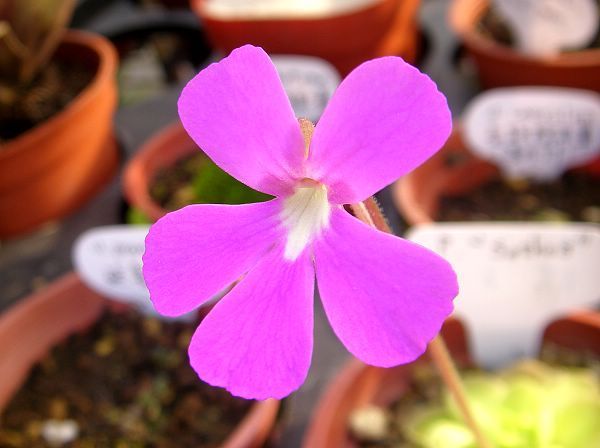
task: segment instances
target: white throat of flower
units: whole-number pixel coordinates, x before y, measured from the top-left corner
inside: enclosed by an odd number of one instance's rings
[[[280,216],[282,222],[287,231],[287,236],[284,255],[285,258],[291,261],[295,260],[322,230],[328,226],[331,208],[327,198],[327,190],[325,186],[319,183],[308,180],[297,187],[292,195],[286,198],[284,201],[283,209]]]

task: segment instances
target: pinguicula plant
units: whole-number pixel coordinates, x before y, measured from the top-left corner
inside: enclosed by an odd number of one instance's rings
[[[535,360],[527,360],[503,371],[495,373],[473,372],[466,374],[463,379],[466,394],[476,415],[477,421],[495,447],[502,448],[532,448],[536,447],[591,448],[600,446],[600,387],[596,372],[589,368],[572,368],[552,366]],[[430,448],[444,447],[449,448],[477,448],[477,443],[468,427],[464,423],[453,401],[446,393],[440,403],[431,403],[418,408],[403,421],[404,432],[415,447]]]
[[[223,170],[250,187],[275,198],[269,201],[240,205],[199,204],[187,206],[160,219],[149,230],[143,262],[143,274],[156,310],[166,316],[176,316],[192,311],[235,282],[235,286],[214,306],[193,335],[189,348],[190,363],[202,380],[248,399],[283,398],[303,384],[310,366],[313,343],[313,301],[315,281],[326,313],[336,335],[353,355],[370,365],[388,367],[415,361],[430,343],[431,354],[480,446],[490,447],[476,426],[443,341],[436,337],[458,291],[456,276],[448,262],[427,249],[392,235],[371,196],[429,158],[443,145],[451,130],[451,116],[445,98],[430,79],[398,57],[385,57],[364,63],[347,76],[331,99],[315,128],[308,120],[297,120],[272,62],[262,49],[247,45],[199,73],[184,89],[177,104],[182,124],[195,142]]]
[[[48,63],[58,46],[75,7],[75,0],[3,0],[0,4],[0,120],[13,120],[23,115],[30,115],[27,105],[43,103],[45,91],[39,89],[33,93],[30,89],[31,84]]]

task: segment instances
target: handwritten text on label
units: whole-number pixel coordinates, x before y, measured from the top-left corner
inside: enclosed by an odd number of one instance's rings
[[[455,301],[456,311],[466,322],[472,336],[472,345],[477,362],[486,367],[497,367],[521,356],[535,356],[543,330],[551,320],[574,309],[600,303],[600,277],[597,272],[600,261],[600,227],[586,224],[557,225],[553,224],[492,223],[454,224],[428,224],[409,231],[410,239],[440,254],[449,261],[457,273],[460,291]]]
[[[557,177],[568,168],[585,163],[600,155],[600,97],[597,93],[577,89],[538,87],[499,88],[482,94],[469,104],[464,117],[466,141],[471,149],[483,158],[496,162],[509,177],[529,177],[540,180],[549,180]]]

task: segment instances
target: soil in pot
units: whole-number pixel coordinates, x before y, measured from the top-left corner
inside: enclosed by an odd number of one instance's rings
[[[159,172],[150,186],[149,191],[152,199],[165,209],[170,211],[179,209],[187,205],[198,203],[235,204],[253,203],[268,200],[270,196],[252,189],[241,183],[221,169],[202,153],[198,152],[181,159],[172,166]],[[128,223],[135,223],[148,222],[138,209],[130,209],[127,219]]]
[[[515,38],[510,27],[500,14],[495,9],[492,4],[481,17],[476,29],[480,33],[487,38],[491,39],[500,44],[513,48],[515,47]],[[566,52],[571,51],[576,51],[600,48],[600,27],[598,32],[588,46],[581,48],[566,48],[562,50]],[[600,5],[600,1],[598,1],[599,7]]]
[[[7,104],[0,100],[0,148],[3,141],[7,141],[16,137],[38,125],[60,111],[90,83],[95,73],[82,65],[70,62],[66,64],[59,61],[51,61],[45,69],[41,71],[31,84],[22,89],[19,100],[15,103]]]
[[[579,221],[600,223],[600,177],[583,172],[569,171],[556,181],[541,184],[525,180],[511,181],[499,179],[493,180],[465,195],[442,197],[436,219],[440,221],[508,221],[512,220],[525,221]]]
[[[201,382],[188,364],[185,353],[195,325],[179,322],[164,322],[130,312],[116,314],[107,313],[87,332],[72,336],[63,344],[55,348],[45,360],[33,370],[27,382],[5,410],[1,418],[0,433],[0,446],[13,448],[22,447],[32,448],[58,446],[75,448],[104,447],[218,447],[241,420],[251,406],[251,402],[233,397],[224,391]],[[67,443],[53,445],[51,441],[61,439]]]
[[[549,345],[542,352],[542,361],[526,360],[493,375],[475,370],[463,371],[463,378],[466,390],[481,424],[485,426],[494,446],[518,447],[547,446],[538,437],[548,437],[547,442],[557,438],[566,444],[557,446],[574,447],[595,446],[600,437],[600,391],[597,374],[599,360],[590,355],[578,353]],[[408,392],[387,407],[370,406],[356,410],[350,417],[349,425],[355,444],[362,448],[393,448],[425,446],[441,446],[457,448],[470,448],[475,446],[470,431],[464,426],[433,367],[428,364],[422,364],[415,368]],[[562,426],[560,431],[553,431],[555,426]]]

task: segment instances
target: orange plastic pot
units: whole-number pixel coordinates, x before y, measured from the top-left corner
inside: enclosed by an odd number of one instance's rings
[[[42,360],[53,347],[72,334],[86,329],[96,321],[107,307],[113,307],[111,303],[86,287],[75,273],[70,273],[59,279],[41,291],[26,298],[3,314],[0,318],[0,402],[0,413],[5,409],[12,397],[26,381],[29,372],[33,366]],[[220,448],[256,448],[262,446],[273,429],[279,408],[279,400],[268,400],[260,402],[256,402]]]
[[[227,53],[240,46],[248,43],[262,47],[268,52],[274,54],[299,54],[320,57],[332,63],[343,76],[365,60],[387,55],[397,55],[412,63],[416,59],[419,39],[418,33],[417,16],[420,0],[381,0],[369,6],[355,10],[326,16],[312,17],[304,17],[226,18],[212,14],[206,0],[191,0],[192,8],[202,20],[209,38],[215,48]]]
[[[428,357],[424,356],[414,363],[387,369],[378,368],[365,365],[356,360],[351,361],[332,381],[317,406],[304,441],[304,448],[355,447],[348,430],[348,422],[351,414],[354,410],[371,404],[385,407],[397,400],[408,391],[415,366],[428,361]],[[575,314],[555,321],[546,328],[543,338],[543,343],[600,356],[600,314],[592,311]],[[459,321],[450,319],[444,326],[442,333],[453,358],[461,365],[470,365],[466,331]]]
[[[163,169],[170,167],[179,160],[200,150],[184,129],[179,121],[160,131],[149,139],[126,165],[123,178],[123,189],[126,200],[154,222],[169,212],[160,206],[151,196],[149,192],[150,186],[157,173]]]
[[[115,174],[118,163],[118,151],[112,136],[112,118],[117,102],[116,74],[117,56],[113,46],[103,37],[81,32],[69,31],[65,35],[54,57],[66,63],[70,61],[84,64],[96,73],[87,87],[62,110],[43,123],[7,143],[0,146],[0,238],[12,237],[30,231],[45,222],[63,217],[80,206],[100,189]]]
[[[477,31],[477,25],[489,7],[490,0],[453,0],[450,10],[449,21],[452,28],[460,37],[468,53],[474,61],[477,67],[482,85],[487,88],[506,86],[531,85],[547,85],[580,88],[600,91],[600,49],[592,49],[573,52],[567,52],[556,55],[543,57],[530,56],[489,39]]]

